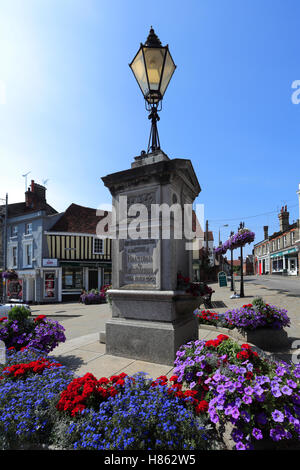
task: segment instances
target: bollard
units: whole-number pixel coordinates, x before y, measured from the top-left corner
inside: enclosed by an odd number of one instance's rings
[[[2,341],[0,341],[0,364],[5,364],[6,362],[6,347],[4,342]]]

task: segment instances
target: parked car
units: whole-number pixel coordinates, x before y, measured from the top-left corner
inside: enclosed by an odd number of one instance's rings
[[[25,307],[27,309],[31,311],[30,306],[26,304],[17,303],[17,302],[15,303],[11,302],[13,303],[0,304],[0,315],[4,315],[6,314],[10,311],[12,307],[16,306],[20,306],[21,305]]]

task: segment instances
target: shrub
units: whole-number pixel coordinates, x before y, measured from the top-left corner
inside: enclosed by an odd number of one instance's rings
[[[8,313],[8,319],[12,321],[20,321],[20,322],[26,319],[31,316],[31,314],[30,310],[26,309],[26,307],[22,306],[15,306],[11,308],[11,309]]]

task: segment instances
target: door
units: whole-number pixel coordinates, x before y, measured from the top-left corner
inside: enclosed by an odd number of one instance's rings
[[[88,275],[88,288],[89,290],[94,289],[98,289],[98,270],[89,270]]]
[[[26,298],[26,302],[33,302],[35,299],[35,279],[33,278],[28,278],[27,281]]]
[[[297,258],[289,258],[288,263],[288,274],[291,275],[297,275]]]

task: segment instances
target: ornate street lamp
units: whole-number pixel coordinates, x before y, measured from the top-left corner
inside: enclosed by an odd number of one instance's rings
[[[146,109],[149,113],[148,117],[151,121],[151,130],[148,145],[147,153],[160,149],[160,145],[157,127],[157,121],[160,119],[157,112],[161,111],[161,103],[166,90],[176,67],[169,51],[168,45],[163,46],[154,31],[152,27],[145,43],[140,45],[140,48],[133,60],[129,65],[133,73],[144,96]]]

